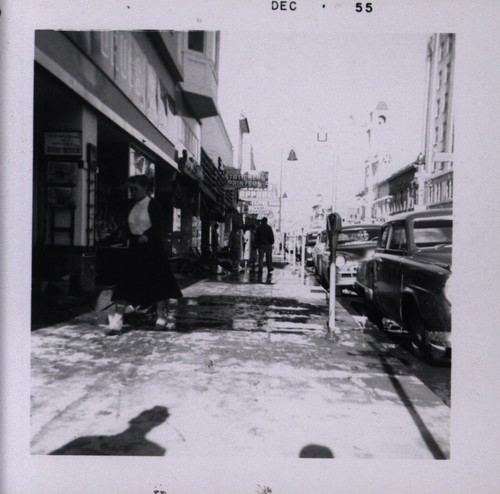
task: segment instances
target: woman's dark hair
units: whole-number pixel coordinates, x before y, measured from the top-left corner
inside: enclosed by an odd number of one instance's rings
[[[146,192],[150,193],[152,191],[153,187],[153,182],[149,176],[145,175],[135,175],[128,178],[127,183],[130,184],[137,184],[145,188]]]

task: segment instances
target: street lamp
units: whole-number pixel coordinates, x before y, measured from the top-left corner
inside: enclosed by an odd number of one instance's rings
[[[279,201],[279,221],[278,226],[279,232],[282,251],[284,257],[284,250],[282,230],[281,231],[282,223],[282,200],[283,192],[282,194],[283,180],[283,154],[282,154],[280,166],[280,178]],[[295,150],[291,149],[288,156],[287,161],[297,161]]]

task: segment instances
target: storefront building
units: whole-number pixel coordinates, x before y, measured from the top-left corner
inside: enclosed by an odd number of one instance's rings
[[[185,240],[186,245],[199,242],[200,187],[194,191],[189,175],[179,169],[179,157],[184,155],[199,167],[201,158],[201,120],[218,114],[216,105],[218,50],[218,32],[83,32],[37,31],[35,39],[34,148],[33,175],[33,295],[39,294],[52,282],[66,281],[70,293],[90,292],[98,285],[112,284],[122,256],[123,244],[120,232],[125,220],[122,204],[127,198],[125,183],[129,175],[148,174],[154,181],[154,196],[163,206],[166,231],[171,232],[179,209],[186,222],[190,222],[192,236]],[[172,253],[171,237],[164,247]],[[183,189],[191,192],[183,197]]]

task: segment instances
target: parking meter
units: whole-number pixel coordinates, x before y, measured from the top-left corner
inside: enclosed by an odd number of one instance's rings
[[[330,262],[329,271],[330,275],[329,286],[329,320],[328,324],[330,332],[335,330],[335,306],[336,302],[335,298],[336,290],[336,269],[335,260],[338,237],[341,230],[342,224],[341,216],[337,213],[330,213],[327,218],[327,240],[330,251]]]
[[[341,216],[337,213],[330,213],[327,217],[327,223],[326,227],[327,231],[328,246],[330,250],[330,263],[335,263],[335,256],[337,244],[338,236],[341,230],[342,225],[342,221]]]

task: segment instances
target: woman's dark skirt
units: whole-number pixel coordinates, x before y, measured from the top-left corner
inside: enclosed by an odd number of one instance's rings
[[[133,238],[127,253],[127,261],[114,292],[113,301],[122,300],[132,305],[148,305],[158,301],[173,298],[182,298],[182,293],[172,273],[160,239],[152,239],[144,245],[137,244],[137,238]]]

